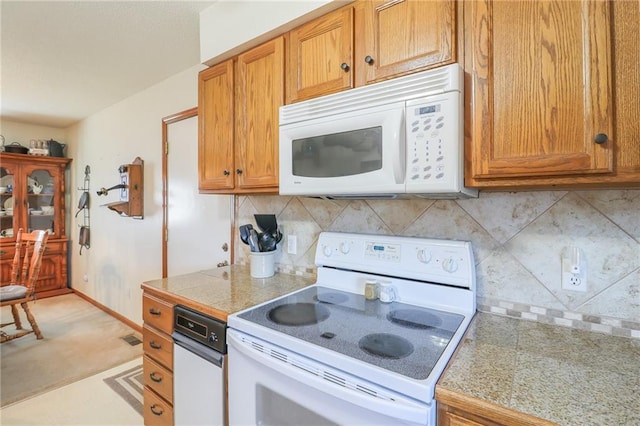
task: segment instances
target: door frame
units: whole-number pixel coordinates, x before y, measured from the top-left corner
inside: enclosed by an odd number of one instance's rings
[[[168,238],[168,125],[190,118],[198,116],[198,108],[194,107],[186,110],[167,116],[162,119],[162,143],[161,147],[162,151],[162,210],[163,214],[162,233],[161,237],[162,241],[162,278],[166,278],[168,273],[167,257],[168,253],[168,249],[167,244]]]

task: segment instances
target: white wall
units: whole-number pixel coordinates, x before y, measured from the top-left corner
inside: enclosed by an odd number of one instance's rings
[[[352,0],[235,0],[223,0],[215,3],[200,13],[200,48],[201,62],[211,65],[233,56],[270,39],[314,18],[354,1]]]
[[[162,118],[197,105],[197,74],[204,66],[197,65],[101,111],[67,129],[68,156],[73,158],[69,188],[71,192],[70,211],[74,214],[81,193],[78,189],[83,183],[85,166],[90,165],[90,197],[91,247],[79,254],[78,231],[82,215],[72,219],[69,229],[71,257],[70,262],[70,280],[71,286],[136,323],[142,324],[140,284],[144,281],[160,278],[162,274],[162,165],[161,142]],[[118,166],[132,162],[138,156],[144,160],[144,220],[137,220],[122,216],[100,205],[118,200],[117,190],[106,196],[97,196],[96,191],[102,187],[109,187],[119,183]]]
[[[53,139],[61,143],[65,143],[66,140],[65,129],[28,124],[5,120],[4,119],[0,121],[0,134],[5,137],[5,145],[15,142],[17,142],[26,147],[29,147],[29,143],[31,139],[42,139],[46,140]]]

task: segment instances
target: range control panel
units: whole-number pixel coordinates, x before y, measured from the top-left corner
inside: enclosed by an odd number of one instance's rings
[[[435,239],[348,233],[323,232],[319,236],[315,260],[316,266],[326,266],[357,271],[363,271],[392,276],[453,285],[470,289],[475,278],[475,263],[470,242]]]

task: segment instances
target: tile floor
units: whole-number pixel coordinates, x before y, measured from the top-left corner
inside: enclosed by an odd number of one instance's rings
[[[79,381],[7,406],[0,410],[0,422],[3,426],[26,425],[34,425],[67,426],[72,425],[85,426],[94,425],[143,426],[143,417],[137,412],[122,398],[104,383],[103,379],[140,364],[140,358],[117,367]]]

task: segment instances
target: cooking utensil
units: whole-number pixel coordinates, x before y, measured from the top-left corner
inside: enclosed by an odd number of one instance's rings
[[[80,255],[82,254],[82,250],[83,248],[87,248],[87,250],[90,246],[90,234],[89,227],[85,226],[81,226],[79,234]]]
[[[276,250],[276,244],[277,246],[276,240],[271,233],[265,232],[260,234],[259,239],[260,252],[267,252]]]
[[[258,252],[260,251],[259,246],[259,242],[258,235],[255,229],[251,229],[250,232],[248,240],[249,244],[250,247],[252,252]]]
[[[23,146],[17,142],[14,142],[4,147],[6,152],[11,153],[27,154],[29,152],[29,148]]]
[[[239,227],[241,241],[246,244],[249,244],[249,238],[250,232],[253,228],[251,224],[247,224]]]
[[[254,214],[254,218],[259,229],[263,232],[268,232],[272,233],[277,230],[277,225],[276,216],[272,214]]]
[[[78,205],[78,210],[75,215],[76,218],[78,215],[83,209],[88,208],[89,198],[89,193],[88,191],[84,191],[80,198]]]

